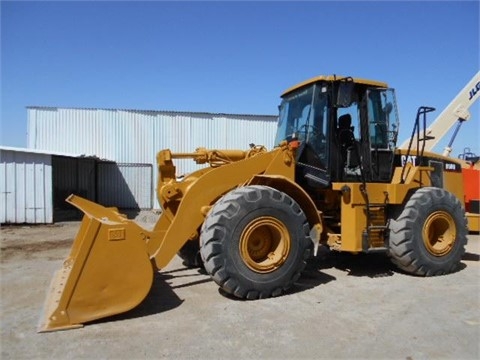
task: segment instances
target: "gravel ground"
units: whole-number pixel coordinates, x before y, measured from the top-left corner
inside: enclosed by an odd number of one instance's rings
[[[157,359],[161,358],[178,359],[334,359],[480,359],[480,236],[471,234],[460,272],[433,278],[414,277],[397,272],[384,255],[327,254],[310,262],[304,275],[289,293],[277,298],[254,301],[238,301],[223,295],[207,275],[196,269],[186,269],[178,258],[156,277],[153,288],[143,303],[130,312],[89,324],[80,329],[50,333],[37,334],[36,330],[45,295],[52,276],[68,254],[79,223],[72,222],[46,226],[7,226],[1,228],[1,359]]]

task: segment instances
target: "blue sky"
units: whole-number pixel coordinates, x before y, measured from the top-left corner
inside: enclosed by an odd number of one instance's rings
[[[26,147],[27,115],[25,106],[89,107],[261,114],[276,114],[280,93],[287,88],[308,78],[322,74],[337,74],[381,80],[396,88],[401,122],[400,141],[410,134],[417,107],[423,105],[436,107],[432,121],[479,69],[479,1],[395,2],[391,1],[241,2],[65,2],[13,2],[1,1],[1,145]],[[480,105],[471,108],[472,119],[464,125],[454,145],[454,157],[467,146],[479,154]],[[441,152],[448,138],[436,149]]]

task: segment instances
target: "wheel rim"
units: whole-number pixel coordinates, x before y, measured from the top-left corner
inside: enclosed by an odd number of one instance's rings
[[[443,211],[438,211],[431,214],[427,219],[423,228],[423,240],[428,252],[435,256],[442,256],[448,254],[453,247],[456,240],[456,226],[452,217],[447,213]]]
[[[272,272],[283,264],[288,256],[290,249],[291,239],[288,230],[284,224],[278,220],[272,217],[261,217],[249,223],[242,233],[240,240],[240,253],[243,260],[248,267],[255,272],[264,273]]]

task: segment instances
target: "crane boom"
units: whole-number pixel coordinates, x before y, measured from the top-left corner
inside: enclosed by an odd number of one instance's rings
[[[462,123],[470,118],[470,114],[469,109],[480,96],[480,72],[479,70],[466,85],[425,131],[424,138],[429,138],[430,140],[425,143],[425,151],[431,151],[452,127],[457,124],[454,135],[443,153],[444,156],[448,156],[452,150],[451,146],[456,135]],[[399,148],[407,148],[410,141],[408,138]],[[411,143],[416,145],[416,140]]]

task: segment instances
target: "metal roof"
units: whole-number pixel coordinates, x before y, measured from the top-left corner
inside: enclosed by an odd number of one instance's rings
[[[101,160],[106,161],[112,161],[107,159],[101,159],[94,155],[78,154],[55,151],[29,148],[15,147],[4,146],[0,145],[0,151],[11,151],[18,152],[35,154],[44,155],[59,156],[75,158],[89,158]]]
[[[139,109],[117,108],[88,107],[73,107],[51,106],[37,106],[33,105],[31,106],[26,106],[27,109],[50,110],[54,111],[62,109],[63,110],[69,110],[110,111],[114,111],[133,112],[147,114],[163,114],[170,115],[168,114],[177,115],[193,115],[191,114],[206,116],[225,116],[246,117],[250,117],[254,118],[261,117],[271,118],[272,121],[276,121],[278,117],[277,115],[265,114],[253,114],[231,113],[200,112],[196,111],[187,111],[165,110],[151,110]]]
[[[321,75],[307,80],[297,84],[289,88],[282,93],[282,97],[291,92],[305,86],[321,81],[332,81],[345,79],[350,77],[338,75]],[[370,86],[387,88],[389,84],[383,82],[361,78],[352,78],[355,83]]]

